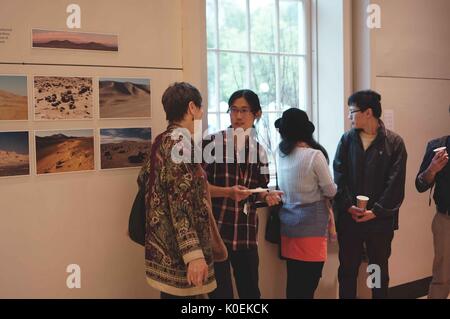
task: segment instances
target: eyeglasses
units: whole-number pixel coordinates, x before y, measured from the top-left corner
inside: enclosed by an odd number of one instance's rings
[[[228,112],[234,115],[238,115],[236,114],[240,113],[244,116],[248,116],[246,115],[250,114],[250,109],[246,108],[244,108],[240,109],[235,107],[230,107],[232,108],[229,108]]]
[[[353,115],[355,113],[363,111],[359,109],[356,110],[351,110],[349,111],[349,115]]]

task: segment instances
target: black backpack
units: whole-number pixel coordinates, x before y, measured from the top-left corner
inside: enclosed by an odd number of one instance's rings
[[[129,223],[128,228],[129,236],[131,240],[140,245],[145,247],[146,227],[146,186],[149,178],[150,179],[149,188],[150,190],[155,178],[155,172],[153,168],[154,167],[156,150],[160,146],[164,133],[157,136],[152,146],[150,153],[150,173],[144,175],[143,179],[143,183],[139,185],[139,189],[134,201],[129,218]]]
[[[146,216],[145,193],[145,188],[139,187],[139,190],[136,196],[134,201],[129,218],[129,223],[128,227],[129,237],[136,243],[140,245],[145,246],[146,224]]]

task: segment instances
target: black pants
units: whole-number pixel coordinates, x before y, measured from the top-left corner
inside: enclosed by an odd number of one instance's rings
[[[194,296],[177,296],[162,292],[160,292],[160,299],[193,299],[196,297]]]
[[[313,299],[315,290],[318,286],[322,273],[324,262],[310,262],[288,259],[286,260],[287,269],[287,278],[286,295],[287,299]]]
[[[363,250],[363,243],[365,243],[367,250],[367,254],[369,261],[369,265],[374,264],[380,266],[380,288],[372,288],[372,299],[386,299],[388,295],[389,277],[388,260],[391,254],[391,244],[394,234],[393,230],[387,232],[381,232],[364,234],[350,233],[338,233],[339,251],[339,258],[340,264],[338,272],[339,286],[339,297],[342,299],[355,299],[357,294],[357,282],[358,272],[361,262],[361,258]]]
[[[217,284],[217,289],[208,294],[210,299],[233,299],[233,291],[230,264],[233,268],[233,272],[236,285],[239,296],[242,299],[260,299],[260,292],[258,283],[259,279],[258,272],[259,262],[259,258],[257,249],[233,251],[228,246],[228,260],[220,263],[214,263],[214,267]]]

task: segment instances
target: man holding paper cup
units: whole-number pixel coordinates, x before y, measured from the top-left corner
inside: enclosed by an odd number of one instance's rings
[[[416,178],[416,187],[419,192],[424,192],[435,185],[434,195],[433,197],[436,204],[436,213],[432,223],[432,227],[434,247],[435,254],[433,264],[433,278],[429,289],[428,298],[433,299],[446,299],[450,292],[450,169],[448,152],[450,145],[450,136],[444,136],[429,142],[419,171]]]
[[[391,254],[391,243],[394,235],[394,231],[398,229],[398,222],[399,210],[404,198],[407,153],[403,140],[399,135],[385,128],[384,124],[381,119],[381,96],[376,92],[369,90],[357,92],[348,99],[349,111],[349,118],[352,123],[352,129],[343,135],[338,146],[333,165],[335,182],[338,188],[334,203],[339,246],[339,256],[340,264],[338,272],[340,298],[353,299],[357,297],[357,280],[359,267],[361,263],[364,243],[367,249],[369,264],[378,266],[380,271],[380,285],[372,287],[372,298],[387,298],[389,279],[388,260]]]
[[[268,191],[269,176],[267,155],[263,146],[258,142],[257,132],[253,124],[263,115],[258,95],[249,89],[235,91],[229,99],[228,103],[231,126],[227,130],[218,132],[206,139],[205,149],[214,150],[214,155],[206,163],[205,168],[210,186],[212,201],[212,208],[220,234],[228,251],[228,260],[214,263],[217,285],[217,289],[208,295],[212,299],[234,299],[232,277],[234,276],[237,291],[240,299],[260,299],[259,283],[258,226],[256,200],[264,201],[269,206],[278,204],[282,193],[277,191]]]

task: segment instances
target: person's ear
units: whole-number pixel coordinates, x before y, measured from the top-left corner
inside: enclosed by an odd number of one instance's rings
[[[373,117],[374,116],[373,113],[373,109],[372,108],[368,108],[366,111],[367,117]]]
[[[192,101],[190,101],[188,105],[188,113],[192,116],[194,116],[196,108],[197,108],[194,102]]]
[[[260,110],[256,113],[255,114],[255,119],[258,120],[260,119],[262,115],[262,111]]]

